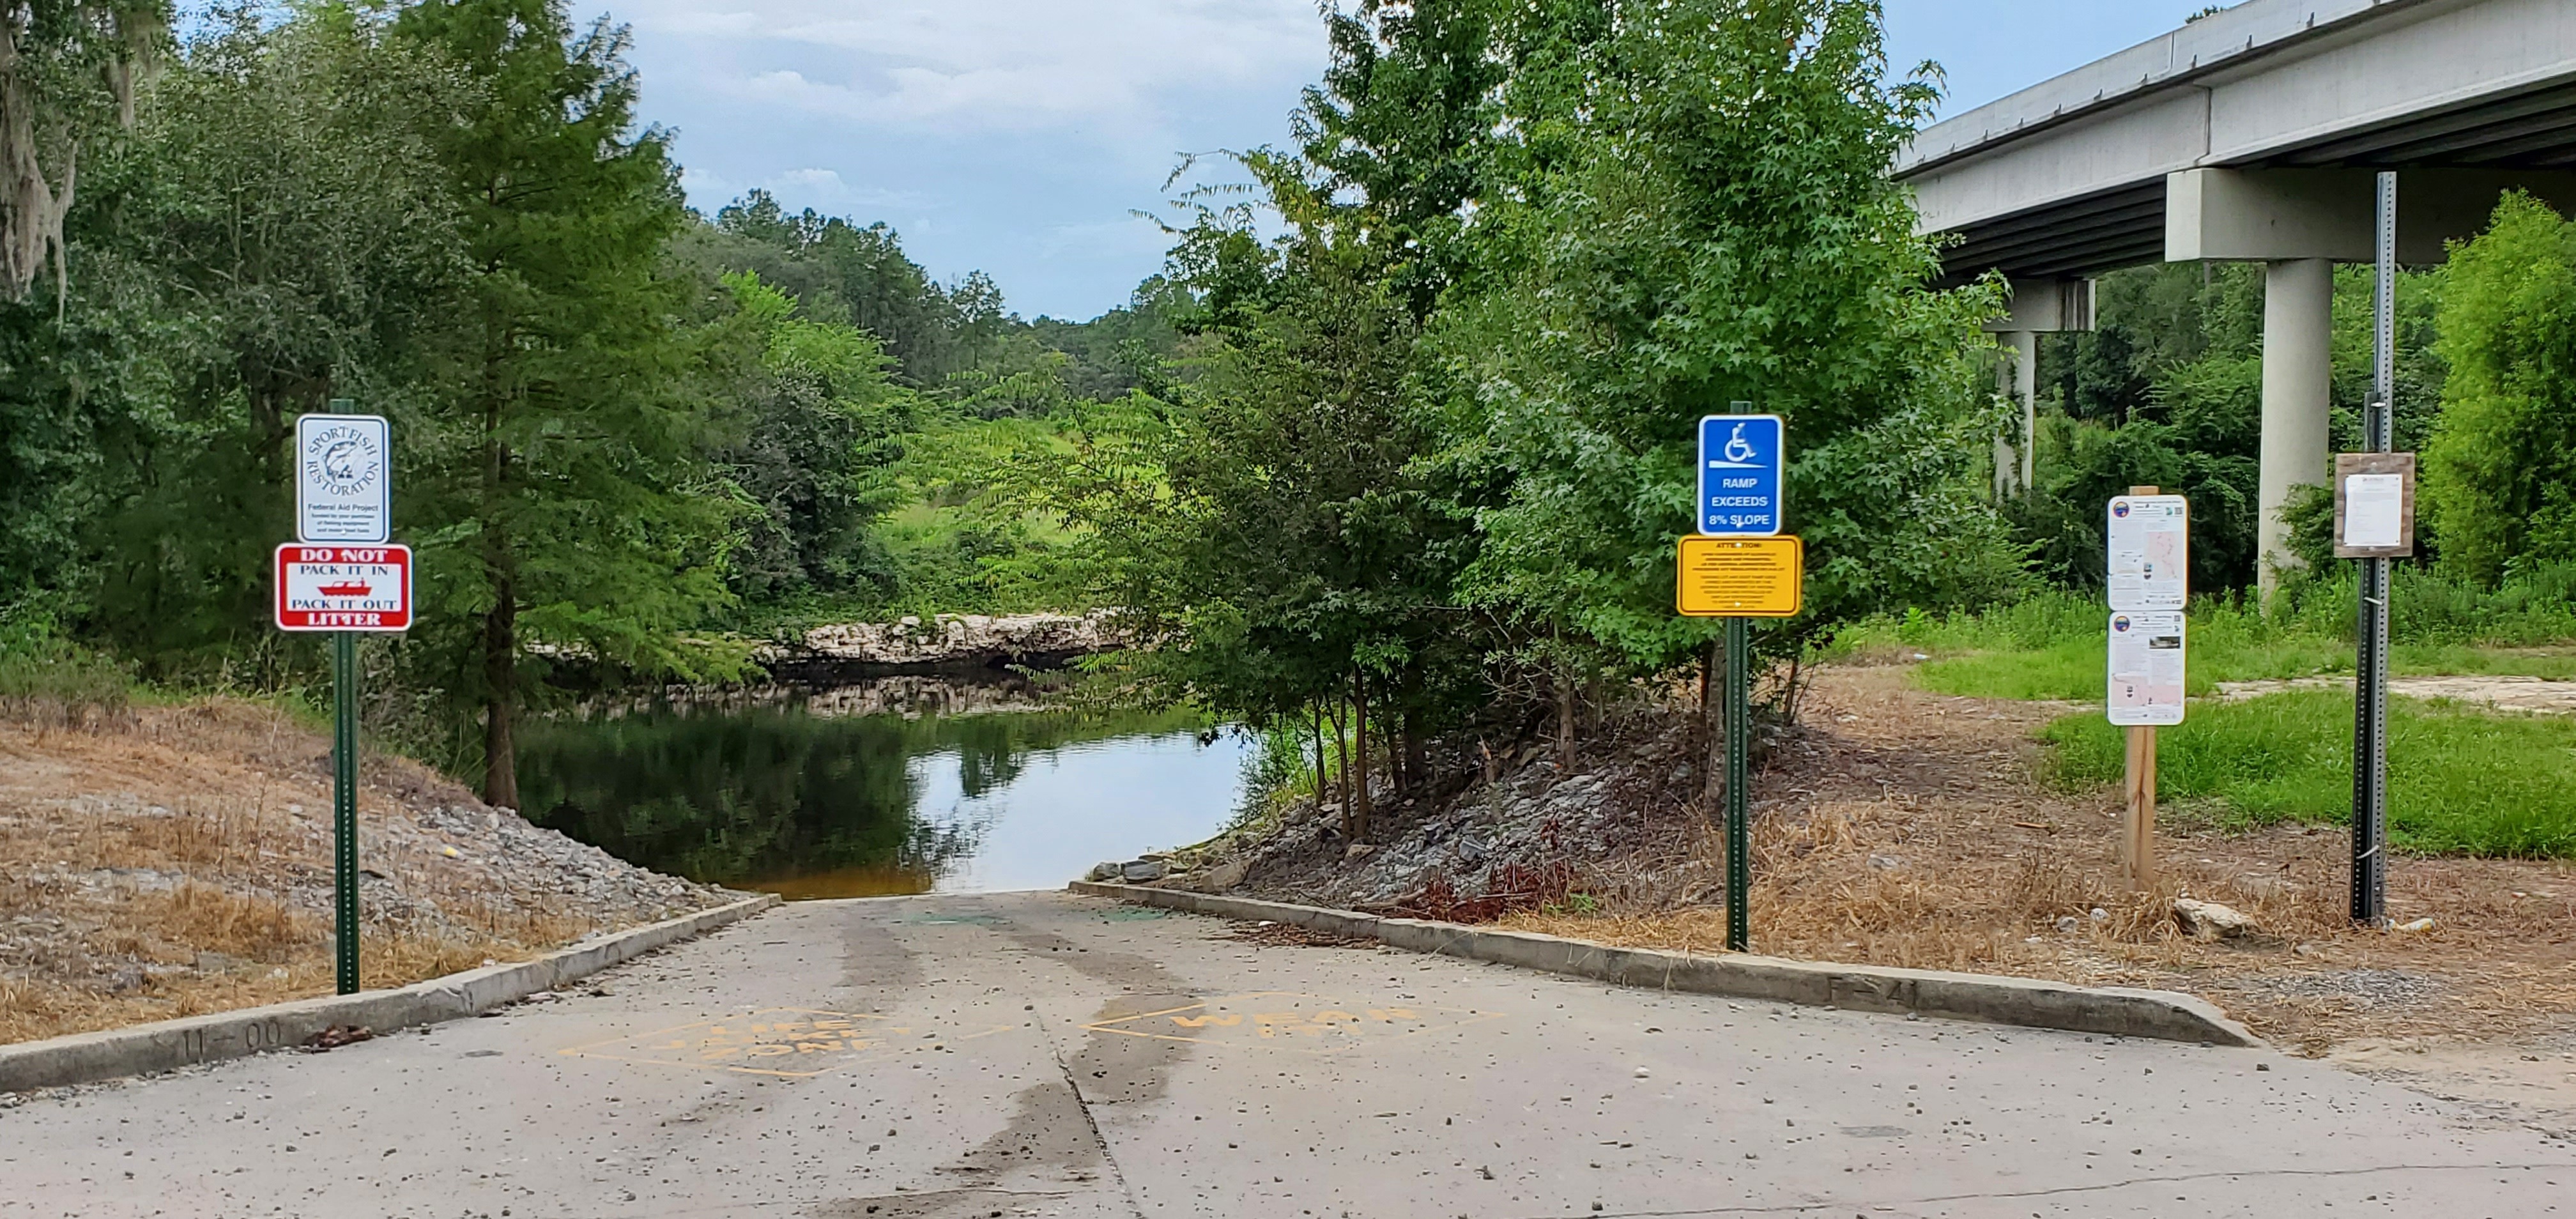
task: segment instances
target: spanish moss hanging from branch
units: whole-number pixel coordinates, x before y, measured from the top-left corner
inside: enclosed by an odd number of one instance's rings
[[[109,126],[130,127],[136,122],[136,91],[156,65],[169,35],[169,10],[163,0],[19,0],[0,9],[0,147],[0,289],[11,301],[23,301],[50,260],[54,272],[58,305],[67,292],[62,225],[74,202],[78,159],[84,139]]]

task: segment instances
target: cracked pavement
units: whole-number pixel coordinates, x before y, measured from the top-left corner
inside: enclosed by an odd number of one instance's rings
[[[1386,950],[1247,942],[1225,923],[1053,892],[798,903],[610,971],[552,1000],[316,1054],[280,1053],[147,1079],[36,1094],[0,1111],[0,1216],[797,1217],[807,1219],[1166,1216],[1574,1218],[1593,1216],[2003,1216],[2576,1215],[2576,1144],[2329,1066],[2280,1055],[1664,994]]]

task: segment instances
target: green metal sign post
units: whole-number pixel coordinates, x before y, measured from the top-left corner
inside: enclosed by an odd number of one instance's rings
[[[337,992],[350,995],[360,991],[359,910],[356,807],[358,772],[358,679],[355,632],[333,632],[334,740],[335,945]]]
[[[1750,402],[1734,402],[1730,415],[1704,417],[1700,426],[1698,532],[1678,539],[1676,609],[1684,617],[1723,619],[1725,657],[1722,698],[1727,869],[1727,946],[1730,951],[1749,952],[1751,687],[1753,663],[1749,629],[1752,618],[1795,618],[1802,610],[1804,543],[1782,531],[1786,420],[1753,414]]]
[[[1749,889],[1751,881],[1749,847],[1750,651],[1748,620],[1740,616],[1725,619],[1727,664],[1724,680],[1724,714],[1726,726],[1727,943],[1730,951],[1749,952]]]
[[[333,682],[333,794],[335,975],[339,994],[361,990],[359,863],[358,858],[359,701],[358,634],[405,632],[411,619],[411,551],[390,540],[391,432],[385,418],[353,414],[350,400],[333,399],[328,410],[297,417],[295,455],[297,541],[277,548],[274,581],[276,626],[287,632],[329,632]]]

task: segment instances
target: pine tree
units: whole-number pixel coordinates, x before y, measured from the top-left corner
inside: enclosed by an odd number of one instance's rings
[[[686,317],[709,306],[691,295],[690,281],[663,274],[665,248],[687,220],[663,133],[635,127],[635,77],[623,61],[627,32],[600,22],[576,30],[561,0],[424,0],[401,17],[397,32],[439,48],[484,89],[474,108],[446,135],[441,152],[462,216],[463,306],[432,355],[434,389],[406,446],[414,470],[398,518],[420,542],[426,647],[460,678],[450,691],[482,706],[486,801],[517,806],[513,720],[543,662],[531,658],[531,642],[642,672],[703,680],[725,666],[679,635],[726,599],[721,565],[735,508],[705,464],[713,416],[688,389],[716,352]]]

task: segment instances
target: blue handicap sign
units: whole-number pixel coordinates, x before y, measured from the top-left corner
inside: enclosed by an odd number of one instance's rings
[[[1703,418],[1700,433],[1699,510],[1698,533],[1713,536],[1776,536],[1783,531],[1784,422],[1776,415],[1728,415]]]

